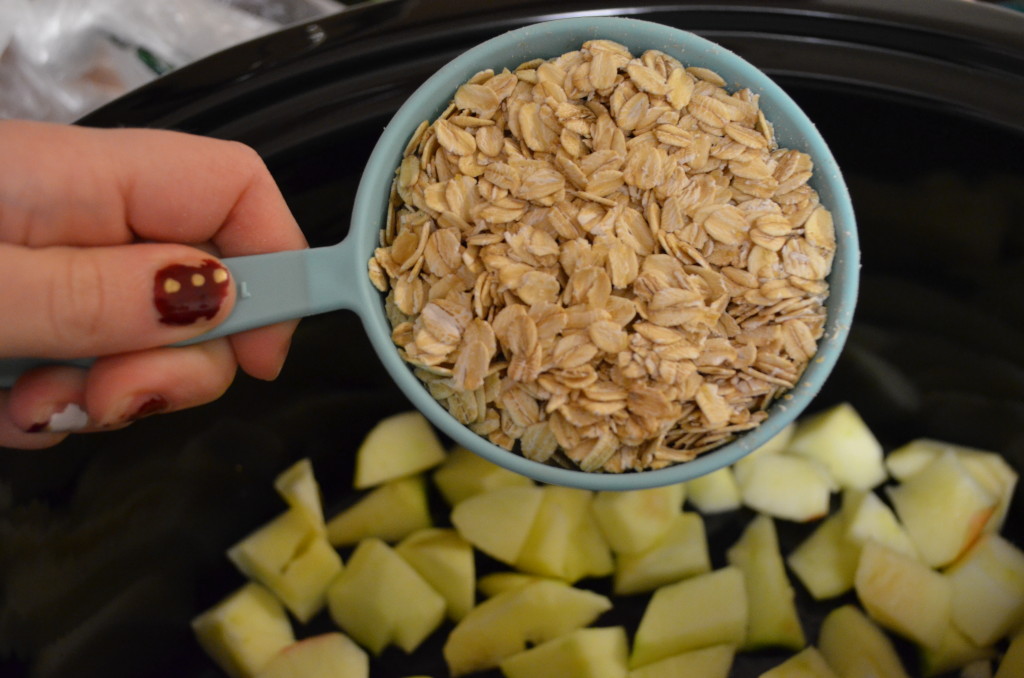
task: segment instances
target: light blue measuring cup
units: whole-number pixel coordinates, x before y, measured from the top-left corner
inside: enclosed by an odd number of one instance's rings
[[[799,415],[814,398],[837,361],[850,329],[858,290],[859,249],[852,203],[835,159],[812,122],[777,84],[739,56],[694,34],[652,22],[610,17],[587,17],[544,22],[510,31],[472,48],[443,67],[415,91],[387,125],[369,159],[356,194],[349,235],[337,245],[306,250],[224,259],[238,286],[238,301],[230,318],[198,341],[282,321],[346,308],[357,313],[383,365],[413,405],[452,440],[500,466],[542,482],[598,490],[629,490],[673,484],[697,477],[731,464],[763,444]],[[807,152],[816,162],[812,184],[834,216],[838,249],[829,279],[831,288],[825,331],[817,353],[797,386],[769,408],[769,417],[759,427],[694,460],[659,470],[620,474],[589,473],[539,463],[500,448],[468,430],[435,401],[395,350],[381,295],[368,280],[367,267],[385,220],[392,181],[408,140],[422,120],[432,120],[448,106],[458,86],[482,69],[512,68],[535,57],[550,58],[580,47],[584,41],[602,38],[620,42],[637,55],[648,49],[662,50],[687,65],[710,68],[726,79],[729,89],[747,87],[760,95],[760,106],[773,125],[779,145]],[[0,361],[0,387],[11,384],[18,374],[41,361],[17,359]]]

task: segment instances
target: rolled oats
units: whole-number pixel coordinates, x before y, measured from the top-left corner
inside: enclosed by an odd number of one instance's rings
[[[758,95],[746,89],[730,92],[719,74],[650,49],[637,57],[615,41],[593,40],[557,58],[532,60],[511,71],[481,71],[458,89],[450,106],[433,123],[423,122],[411,138],[396,174],[386,226],[367,272],[383,294],[395,344],[434,397],[477,434],[533,460],[588,471],[620,472],[656,469],[690,460],[763,422],[768,405],[796,383],[823,335],[828,276],[837,245],[831,216],[809,184],[814,163],[806,153],[777,147],[772,126],[758,108]]]

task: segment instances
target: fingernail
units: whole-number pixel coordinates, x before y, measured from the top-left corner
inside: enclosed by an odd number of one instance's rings
[[[191,324],[201,319],[212,319],[217,313],[227,295],[230,276],[226,268],[213,259],[204,261],[198,266],[192,266],[176,264],[163,268],[156,273],[154,284],[154,302],[163,324],[179,326]]]
[[[169,402],[162,396],[156,395],[147,397],[133,409],[129,410],[130,413],[124,419],[130,422],[165,411],[169,408]]]
[[[62,409],[51,414],[47,420],[33,425],[26,430],[31,433],[47,432],[56,433],[74,432],[85,428],[89,423],[89,416],[76,403],[67,403]]]

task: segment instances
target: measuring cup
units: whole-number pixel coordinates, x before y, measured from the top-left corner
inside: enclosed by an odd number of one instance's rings
[[[342,309],[357,313],[378,356],[391,377],[418,410],[457,443],[503,467],[542,482],[595,490],[632,490],[682,482],[730,465],[771,438],[808,406],[835,365],[848,334],[858,291],[859,247],[851,201],[836,161],[812,122],[777,84],[739,56],[694,34],[652,22],[610,17],[587,17],[544,22],[513,30],[473,47],[440,69],[411,95],[385,128],[367,163],[356,194],[348,237],[335,246],[224,259],[238,287],[238,301],[227,321],[194,341],[218,337],[276,322]],[[769,408],[769,416],[761,425],[697,459],[659,470],[618,474],[591,473],[539,463],[496,446],[459,423],[429,393],[398,354],[384,310],[383,295],[370,284],[367,268],[386,218],[391,184],[409,138],[423,120],[434,120],[450,103],[458,86],[483,69],[513,68],[536,57],[549,58],[579,48],[586,40],[603,38],[622,43],[637,55],[648,49],[659,49],[689,66],[709,67],[726,79],[729,89],[747,87],[760,95],[760,107],[773,126],[780,146],[801,150],[814,158],[815,172],[811,183],[833,215],[838,246],[831,274],[825,331],[816,354],[797,385]],[[45,361],[15,359],[0,361],[0,387],[9,386],[21,371]]]

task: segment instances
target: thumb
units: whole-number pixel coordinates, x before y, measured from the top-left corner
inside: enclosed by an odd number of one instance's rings
[[[191,338],[211,329],[226,318],[234,302],[235,294],[228,270],[214,257],[196,248],[173,244],[138,244],[92,248],[52,247],[37,249],[0,243],[0,266],[6,291],[0,295],[0,356],[38,357],[61,359],[107,355],[171,344]]]

